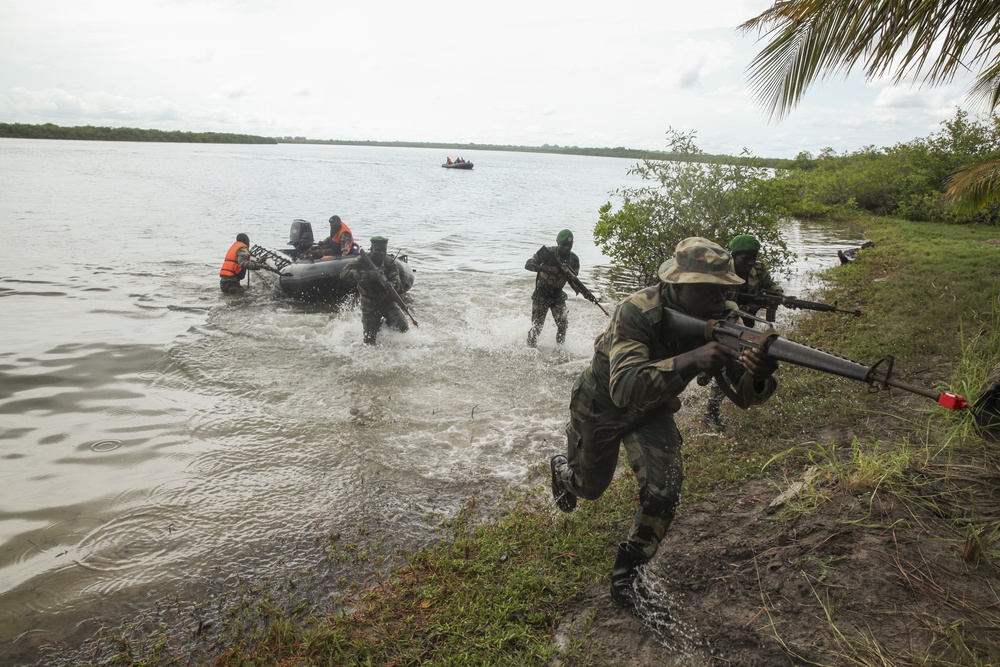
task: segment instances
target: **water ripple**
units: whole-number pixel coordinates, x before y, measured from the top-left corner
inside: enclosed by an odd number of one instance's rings
[[[75,562],[82,567],[95,572],[122,574],[154,566],[176,546],[175,542],[180,538],[179,532],[175,531],[176,514],[168,509],[153,506],[140,509],[116,517],[96,528],[85,536],[75,547]],[[116,578],[113,586],[120,589],[129,586],[128,577]]]
[[[121,440],[114,440],[108,439],[106,440],[102,440],[95,442],[90,445],[90,450],[99,453],[105,453],[119,449],[123,444]]]

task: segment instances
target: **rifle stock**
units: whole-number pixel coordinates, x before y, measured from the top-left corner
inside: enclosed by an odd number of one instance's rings
[[[551,250],[548,246],[543,245],[540,250],[552,260],[575,292],[599,307],[606,316],[610,315],[606,309],[600,304],[597,298],[578,278],[569,268],[565,266]]]
[[[362,248],[359,252],[361,258],[368,268],[376,273],[380,284],[390,295],[395,304],[410,320],[412,325],[416,327],[418,323],[406,307],[399,295],[386,278],[382,272],[374,263]]]
[[[760,349],[766,352],[772,359],[866,383],[871,387],[885,389],[893,387],[936,400],[939,405],[951,409],[964,409],[968,405],[963,397],[949,392],[934,392],[895,379],[892,374],[894,361],[893,355],[887,355],[872,366],[867,366],[827,352],[783,338],[772,328],[758,330],[723,320],[704,320],[670,309],[664,309],[666,324],[681,337],[716,341],[739,352],[748,349]]]

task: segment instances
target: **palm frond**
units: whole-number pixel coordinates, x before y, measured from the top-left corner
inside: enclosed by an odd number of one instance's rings
[[[956,204],[960,212],[966,214],[973,214],[985,208],[992,208],[1000,203],[1000,159],[986,162],[970,164],[957,169],[947,181],[945,197],[948,202]]]
[[[970,91],[970,97],[974,100],[991,109],[994,109],[1000,106],[1000,62],[980,74]]]
[[[1000,101],[996,70],[1000,56],[1000,15],[995,0],[778,0],[772,7],[742,24],[739,29],[744,32],[756,32],[768,41],[748,68],[751,91],[772,118],[783,118],[798,104],[808,87],[817,80],[836,73],[846,74],[860,66],[869,80],[889,74],[896,83],[911,75],[930,86],[950,82],[958,72],[975,67],[984,67],[985,91],[993,109]]]

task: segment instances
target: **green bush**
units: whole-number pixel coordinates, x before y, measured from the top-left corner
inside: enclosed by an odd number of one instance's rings
[[[954,207],[945,205],[942,198],[946,181],[957,168],[972,162],[1000,158],[1000,120],[994,114],[985,119],[972,120],[959,108],[954,118],[943,123],[942,129],[928,137],[881,148],[869,146],[838,157],[831,149],[825,149],[816,160],[800,159],[798,168],[779,171],[776,175],[792,202],[788,212],[799,218],[834,217],[851,217],[863,212],[881,216],[893,216],[918,221],[1000,224],[1000,210],[985,211],[971,216],[959,214]]]
[[[628,171],[651,184],[642,187],[621,189],[614,193],[622,198],[621,209],[614,211],[610,202],[602,207],[593,235],[603,251],[634,282],[641,285],[653,283],[661,262],[673,256],[676,245],[685,238],[695,236],[704,237],[725,246],[734,235],[751,233],[762,242],[762,257],[775,269],[789,263],[790,254],[779,230],[779,222],[786,208],[784,201],[786,190],[771,178],[771,172],[747,154],[730,163],[704,163],[696,161],[703,154],[694,143],[694,133],[683,134],[670,130],[668,134],[670,152],[683,158],[676,161],[644,160]]]

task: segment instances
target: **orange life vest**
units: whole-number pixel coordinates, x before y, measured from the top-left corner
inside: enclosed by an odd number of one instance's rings
[[[330,241],[331,247],[327,249],[327,252],[336,252],[338,256],[342,251],[342,245],[341,238],[345,232],[351,236],[352,243],[354,239],[353,234],[350,229],[345,223],[341,222],[340,228],[336,235],[329,237]]]
[[[220,277],[234,277],[241,280],[245,275],[246,269],[239,266],[237,260],[237,256],[238,250],[242,247],[249,247],[244,242],[237,241],[230,247],[219,273]]]

